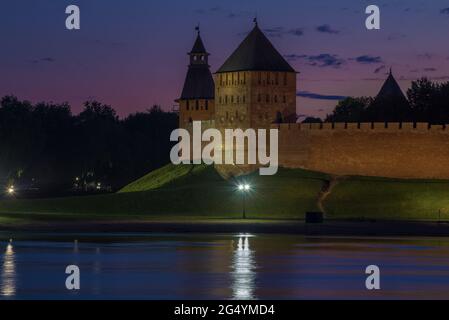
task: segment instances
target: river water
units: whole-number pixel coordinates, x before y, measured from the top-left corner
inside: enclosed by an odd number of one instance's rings
[[[389,238],[336,238],[281,235],[221,234],[156,234],[24,234],[11,236],[3,234],[0,238],[0,299],[340,299],[449,299],[449,239]],[[70,291],[66,289],[67,265],[77,265],[80,270],[80,290]],[[367,290],[365,283],[368,276],[365,272],[368,265],[377,265],[380,270],[380,290]]]

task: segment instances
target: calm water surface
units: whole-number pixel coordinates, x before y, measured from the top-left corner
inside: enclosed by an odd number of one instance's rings
[[[10,235],[2,234],[0,240],[0,299],[350,299],[394,299],[449,299],[449,239],[367,238],[369,239],[311,237],[276,235],[185,235],[163,234],[155,235],[139,234],[125,235],[121,234],[109,235],[94,234],[72,235],[17,235],[9,242]],[[381,291],[374,292],[365,290],[365,267],[374,264],[381,268]],[[81,291],[71,292],[65,289],[66,265],[78,265],[81,271]]]

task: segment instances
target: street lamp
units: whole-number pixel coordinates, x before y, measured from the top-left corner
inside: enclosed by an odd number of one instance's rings
[[[246,194],[251,190],[251,186],[248,184],[240,184],[238,187],[239,191],[242,193],[243,205],[243,219],[246,219]]]

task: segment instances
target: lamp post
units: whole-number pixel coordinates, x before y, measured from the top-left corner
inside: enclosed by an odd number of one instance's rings
[[[240,184],[238,188],[241,193],[242,193],[243,205],[243,209],[242,218],[245,219],[246,219],[246,195],[251,189],[250,185],[248,184]]]

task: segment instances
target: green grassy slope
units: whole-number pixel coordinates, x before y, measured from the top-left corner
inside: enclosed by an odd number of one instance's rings
[[[196,219],[215,218],[219,219],[234,218],[240,218],[242,211],[242,195],[236,189],[238,181],[226,181],[217,173],[213,167],[196,166],[179,170],[177,176],[166,168],[151,176],[158,182],[148,178],[140,180],[116,194],[93,196],[50,199],[16,200],[8,200],[0,201],[0,217],[11,217],[35,220],[73,219],[77,220],[100,219]],[[317,194],[321,188],[324,175],[298,170],[281,169],[276,176],[259,176],[257,172],[253,174],[240,179],[254,186],[253,191],[248,195],[247,206],[248,218],[274,219],[303,218],[305,211],[317,210],[316,203]],[[139,192],[125,192],[131,190],[148,190]],[[158,189],[154,189],[155,185],[161,185]],[[166,183],[162,185],[161,181],[165,179]]]
[[[253,188],[246,201],[248,217],[262,219],[302,219],[306,211],[318,211],[317,200],[324,184],[330,177],[326,175],[297,169],[280,169],[276,176],[259,176],[258,172],[237,179],[226,181],[210,166],[176,166],[168,165],[136,181],[115,194],[81,197],[50,199],[20,200],[0,200],[0,223],[16,223],[37,220],[99,220],[103,219],[182,220],[240,218],[242,213],[242,194],[236,189],[239,183],[249,183]],[[391,219],[436,220],[440,209],[444,220],[449,219],[449,181],[402,180],[358,177],[341,178],[324,201],[324,206],[328,218],[341,219]]]
[[[177,165],[170,164],[151,172],[120,190],[119,193],[135,192],[146,191],[156,189],[161,187],[177,179],[190,173],[195,167],[190,165]]]
[[[402,180],[352,177],[341,181],[333,190],[325,202],[325,207],[329,217],[338,218],[368,218],[381,219],[406,220],[410,219],[415,220],[433,220],[438,219],[438,211],[441,211],[442,219],[449,220],[449,181],[427,180]]]

